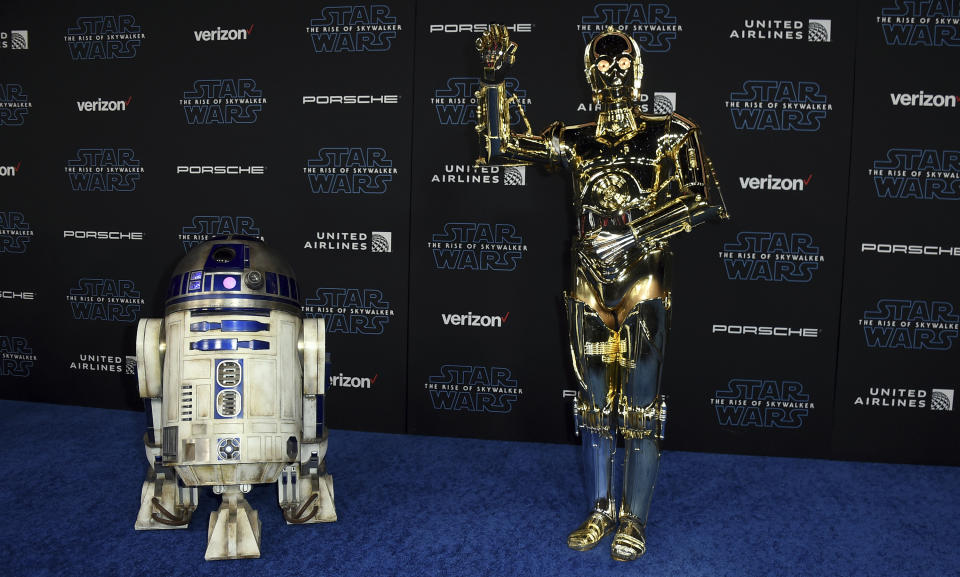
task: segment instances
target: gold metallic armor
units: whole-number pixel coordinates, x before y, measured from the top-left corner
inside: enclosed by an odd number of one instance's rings
[[[616,530],[610,553],[615,560],[631,560],[645,553],[645,527],[658,465],[667,405],[660,393],[660,375],[671,310],[671,252],[666,239],[704,222],[728,218],[710,160],[701,151],[698,125],[677,114],[654,116],[641,112],[640,83],[643,71],[638,44],[630,37],[611,28],[593,38],[584,51],[584,68],[599,113],[595,122],[568,127],[557,121],[539,135],[533,134],[520,103],[505,91],[503,79],[515,59],[517,48],[503,25],[493,25],[475,43],[484,63],[482,88],[477,93],[477,131],[482,152],[476,164],[541,164],[565,168],[572,173],[577,234],[572,242],[573,270],[565,300],[573,365],[580,389],[573,413],[583,444],[584,473],[592,510],[585,522],[567,537],[570,548],[590,550],[606,535]],[[617,433],[623,435],[625,448],[623,496],[618,509],[612,485]],[[517,133],[510,126],[511,105],[518,111],[526,130]]]

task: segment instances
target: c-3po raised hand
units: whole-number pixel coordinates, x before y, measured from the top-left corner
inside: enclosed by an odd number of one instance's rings
[[[583,444],[584,473],[592,510],[585,522],[567,537],[570,548],[587,551],[616,528],[611,550],[614,560],[631,560],[645,553],[645,526],[658,467],[667,406],[660,392],[660,374],[671,314],[671,253],[666,239],[705,221],[728,218],[712,166],[701,150],[697,125],[674,113],[656,116],[641,113],[640,85],[643,69],[638,45],[630,36],[610,28],[594,37],[584,51],[584,70],[599,112],[595,122],[573,126],[554,123],[539,135],[533,135],[519,102],[506,93],[503,80],[515,58],[517,47],[503,25],[493,25],[476,42],[484,63],[483,80],[478,99],[477,126],[482,152],[477,164],[545,164],[564,167],[572,173],[577,232],[572,242],[573,272],[565,298],[571,354],[580,391],[573,412]],[[618,431],[624,437],[625,453],[623,496],[618,509],[612,487],[613,467]],[[523,133],[510,128],[510,105],[514,105],[527,127]]]

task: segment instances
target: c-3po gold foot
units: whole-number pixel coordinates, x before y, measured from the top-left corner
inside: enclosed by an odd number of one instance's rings
[[[585,551],[589,550],[596,546],[599,541],[612,532],[614,527],[614,521],[604,514],[594,511],[586,521],[577,529],[570,534],[567,541],[569,547],[574,550]]]
[[[623,561],[631,561],[643,555],[646,549],[645,540],[645,533],[644,526],[634,519],[626,517],[621,519],[619,527],[611,545],[611,555],[614,560]]]

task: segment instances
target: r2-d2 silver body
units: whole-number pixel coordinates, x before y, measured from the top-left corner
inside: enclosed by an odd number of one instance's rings
[[[148,425],[144,440],[149,468],[143,487],[136,529],[186,528],[197,503],[198,487],[209,487],[222,496],[222,506],[209,518],[207,560],[260,556],[260,520],[243,496],[254,484],[277,483],[279,503],[289,524],[336,521],[332,477],[324,471],[327,440],[323,407],[326,359],[323,319],[302,319],[297,281],[290,266],[257,238],[231,235],[207,241],[190,250],[175,268],[168,289],[164,319],[141,319],[136,333],[139,393],[146,400]]]

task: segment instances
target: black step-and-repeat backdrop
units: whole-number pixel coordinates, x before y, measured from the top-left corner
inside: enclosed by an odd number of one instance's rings
[[[733,219],[675,239],[674,321],[662,383],[670,402],[667,447],[677,449],[957,464],[956,343],[960,318],[957,223],[960,212],[960,163],[957,59],[960,54],[960,4],[895,0],[779,5],[751,0],[701,6],[685,2],[451,2],[377,0],[268,7],[250,2],[168,3],[137,7],[118,2],[53,5],[6,1],[0,12],[0,398],[138,409],[133,354],[136,321],[161,315],[168,273],[187,249],[214,234],[239,233],[261,236],[290,259],[304,288],[305,315],[325,317],[333,366],[328,384],[328,420],[334,428],[560,442],[574,440],[570,403],[576,387],[569,367],[560,294],[567,284],[572,223],[569,175],[536,167],[477,167],[473,122],[480,67],[472,41],[492,20],[507,24],[520,48],[507,83],[538,132],[556,119],[572,125],[595,117],[582,70],[583,45],[595,33],[611,25],[632,34],[642,47],[645,67],[643,105],[648,112],[678,111],[702,124],[704,149],[713,160]]]

